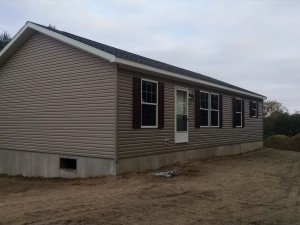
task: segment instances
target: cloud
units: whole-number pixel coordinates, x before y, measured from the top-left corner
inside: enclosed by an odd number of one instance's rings
[[[270,99],[274,99],[281,102],[291,110],[300,110],[300,103],[297,99],[300,94],[298,87],[300,83],[300,67],[298,62],[300,57],[300,48],[298,42],[300,38],[300,29],[298,29],[300,18],[300,1],[224,1],[220,0],[208,1],[185,1],[173,0],[159,1],[133,0],[93,1],[46,0],[42,1],[31,0],[23,1],[12,0],[1,3],[4,9],[0,16],[0,30],[6,30],[12,34],[16,33],[24,24],[28,20],[46,25],[51,24],[60,29],[126,50],[201,73],[265,95]]]

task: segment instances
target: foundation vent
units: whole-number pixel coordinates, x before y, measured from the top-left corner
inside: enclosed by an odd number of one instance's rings
[[[77,160],[75,159],[64,158],[60,158],[60,169],[75,170],[77,170]]]

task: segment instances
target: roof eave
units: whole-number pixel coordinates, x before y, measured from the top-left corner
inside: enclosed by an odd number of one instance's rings
[[[110,62],[115,62],[115,56],[106,52],[100,50],[70,38],[37,25],[30,22],[27,22],[19,31],[13,38],[5,47],[1,52],[0,50],[0,65],[13,53],[15,49],[19,46],[35,31],[37,31],[45,35],[65,43],[74,47],[82,50],[89,53],[106,60]]]
[[[248,92],[235,89],[205,81],[198,79],[190,77],[185,76],[180,74],[167,71],[153,67],[138,63],[123,59],[119,58],[116,58],[116,62],[122,65],[124,65],[140,69],[147,71],[153,72],[166,75],[166,76],[174,78],[179,80],[183,80],[198,84],[205,85],[211,87],[212,87],[223,90],[229,92],[237,93],[243,95],[249,96],[260,99],[264,100],[268,99],[264,96],[263,96]]]
[[[26,40],[34,31],[35,30],[31,29],[25,24],[11,40],[0,52],[0,65],[4,63],[14,52],[22,43],[26,41]]]

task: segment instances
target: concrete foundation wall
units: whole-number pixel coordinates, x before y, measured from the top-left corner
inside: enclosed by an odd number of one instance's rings
[[[0,174],[16,175],[20,175],[28,177],[62,177],[66,178],[83,177],[90,177],[106,175],[116,175],[115,161],[110,159],[92,158],[86,157],[82,157],[54,154],[41,153],[20,151],[6,150],[0,150]],[[77,159],[77,170],[60,169],[60,158]]]
[[[28,177],[61,177],[66,178],[83,177],[91,177],[107,175],[115,175],[127,172],[142,171],[148,169],[157,169],[163,166],[180,161],[195,159],[200,159],[218,156],[233,155],[255,150],[263,147],[263,141],[256,141],[258,142],[253,142],[206,148],[202,148],[198,150],[191,150],[154,155],[123,159],[119,160],[116,165],[115,160],[108,159],[94,158],[42,153],[7,150],[0,150],[0,174],[16,175],[20,175]],[[77,170],[60,169],[60,158],[77,159]]]
[[[157,169],[163,166],[174,163],[180,161],[195,159],[200,159],[212,157],[217,156],[222,156],[239,154],[254,150],[259,149],[263,147],[263,141],[255,141],[257,142],[252,142],[237,144],[205,148],[202,148],[198,150],[192,150],[176,152],[154,155],[137,157],[133,158],[122,159],[117,162],[117,175],[125,172],[136,171],[142,171],[148,169]],[[181,147],[184,149],[184,146]]]

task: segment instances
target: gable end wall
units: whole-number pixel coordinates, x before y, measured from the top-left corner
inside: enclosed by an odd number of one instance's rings
[[[61,154],[68,155],[97,157],[109,159],[115,159],[116,105],[116,65],[108,62],[70,46],[38,33],[34,33],[15,53],[11,58],[0,67],[0,149],[33,152]]]

